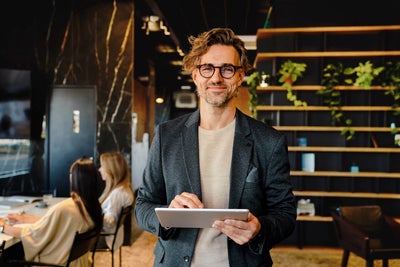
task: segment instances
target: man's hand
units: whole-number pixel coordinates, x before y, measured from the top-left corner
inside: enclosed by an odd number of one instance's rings
[[[227,219],[223,221],[215,221],[212,227],[220,231],[226,235],[239,245],[242,245],[248,242],[252,239],[260,232],[261,226],[257,218],[251,213],[249,213],[247,222],[242,221],[238,220]]]
[[[186,192],[184,192],[179,195],[176,195],[174,199],[171,202],[169,206],[169,208],[204,208],[204,205],[195,194],[190,193]]]

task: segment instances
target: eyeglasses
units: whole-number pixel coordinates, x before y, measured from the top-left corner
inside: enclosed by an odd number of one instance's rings
[[[221,66],[218,67],[211,64],[205,64],[201,65],[196,65],[199,70],[201,76],[205,78],[209,78],[213,76],[215,72],[215,69],[218,68],[222,77],[226,79],[229,79],[233,77],[238,69],[243,68],[240,66],[236,66],[229,64],[225,64]]]

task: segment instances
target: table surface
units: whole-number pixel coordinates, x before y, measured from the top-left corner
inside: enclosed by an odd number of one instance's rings
[[[14,208],[10,208],[0,207],[0,217],[6,218],[8,213],[16,213],[23,212],[26,214],[31,215],[42,216],[48,211],[49,207],[56,204],[61,201],[67,198],[57,197],[44,200],[47,203],[47,207],[42,208],[37,206],[39,202],[31,202],[32,200],[41,199],[36,197],[35,198],[22,196],[11,196],[9,197],[0,197],[0,201],[6,200],[15,201],[22,201],[22,204]],[[6,249],[11,246],[21,241],[20,239],[7,235],[3,233],[0,233],[0,245],[4,241],[6,241],[5,248]]]

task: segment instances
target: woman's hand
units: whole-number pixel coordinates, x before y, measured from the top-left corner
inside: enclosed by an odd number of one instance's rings
[[[0,225],[3,225],[3,227],[6,223],[7,222],[3,219],[5,218],[0,217]]]
[[[8,221],[12,224],[15,224],[24,223],[24,215],[19,213],[9,213],[7,216]]]

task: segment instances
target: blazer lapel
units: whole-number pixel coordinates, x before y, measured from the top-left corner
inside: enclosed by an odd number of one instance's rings
[[[182,131],[181,137],[182,143],[182,148],[184,155],[184,166],[186,170],[191,188],[191,192],[197,195],[201,201],[202,197],[200,180],[199,155],[196,153],[199,149],[198,134],[198,128],[200,116],[198,110],[189,117],[189,118],[185,124],[185,126]]]
[[[250,132],[249,126],[247,121],[242,113],[237,109],[236,116],[236,120],[234,141],[233,150],[231,170],[230,197],[229,204],[229,208],[238,208],[243,191],[250,163],[253,146],[253,140],[249,138]]]
[[[251,154],[253,146],[253,140],[249,139],[250,131],[248,123],[243,114],[237,110],[236,115],[236,121],[231,170],[230,197],[229,204],[229,208],[238,208],[245,183],[249,166],[250,166]],[[187,120],[181,134],[182,144],[182,148],[184,155],[184,166],[187,172],[189,181],[191,188],[191,192],[197,195],[201,201],[202,197],[200,179],[199,154],[194,152],[198,152],[199,146],[198,139],[199,111],[197,111]]]

